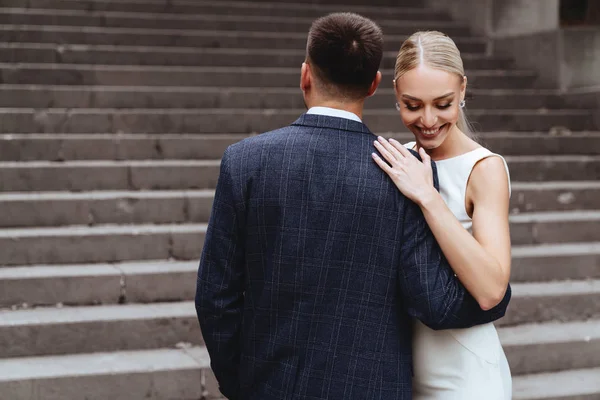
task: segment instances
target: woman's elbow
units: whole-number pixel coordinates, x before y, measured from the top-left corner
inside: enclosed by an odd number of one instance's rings
[[[503,287],[496,290],[490,292],[478,299],[477,300],[480,307],[483,311],[487,311],[492,309],[501,303],[504,298],[506,291],[507,286],[503,286]]]

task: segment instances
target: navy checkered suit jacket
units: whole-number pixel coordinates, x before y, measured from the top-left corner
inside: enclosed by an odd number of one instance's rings
[[[415,317],[434,329],[463,328],[493,321],[503,316],[510,298],[510,286],[503,301],[494,310],[483,311],[454,275],[433,237],[418,206],[404,197],[371,158],[375,137],[364,124],[347,119],[305,114],[290,126],[241,141],[229,147],[224,154],[211,217],[198,272],[196,309],[213,370],[219,382],[222,393],[230,399],[282,400],[353,399],[411,399],[411,317]]]

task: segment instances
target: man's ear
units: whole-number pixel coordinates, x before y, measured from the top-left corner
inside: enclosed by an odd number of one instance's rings
[[[382,75],[380,71],[378,71],[375,78],[372,83],[371,86],[367,95],[367,97],[374,95],[382,79]]]
[[[301,71],[300,87],[303,92],[307,91],[311,87],[312,83],[312,72],[309,64],[303,61]]]

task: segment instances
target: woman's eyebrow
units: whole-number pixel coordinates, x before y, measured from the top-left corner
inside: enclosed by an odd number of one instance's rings
[[[417,101],[421,101],[421,99],[405,94],[402,94],[401,97],[404,98],[411,100]],[[435,98],[434,101],[437,100],[443,99],[447,97],[455,95],[454,94],[454,92],[450,92],[448,93],[443,95]]]

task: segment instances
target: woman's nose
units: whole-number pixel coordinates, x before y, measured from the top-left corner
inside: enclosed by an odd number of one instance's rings
[[[423,115],[421,117],[421,122],[425,128],[433,128],[435,125],[437,121],[437,117],[433,112],[426,110],[425,110]]]

